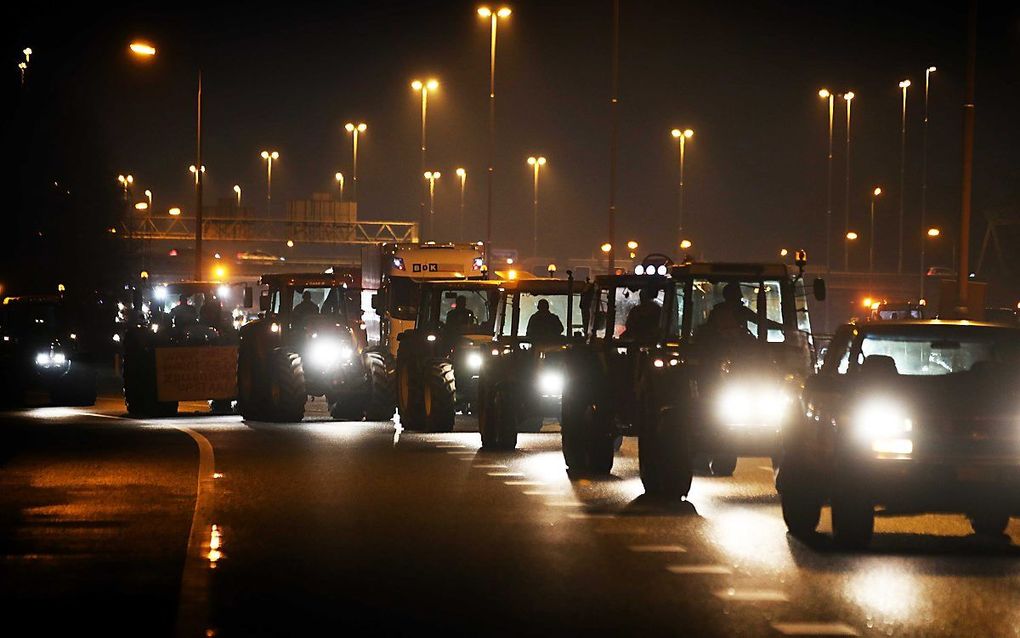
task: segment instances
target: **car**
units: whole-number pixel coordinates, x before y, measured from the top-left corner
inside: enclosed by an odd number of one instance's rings
[[[583,326],[580,300],[587,298],[590,285],[583,282],[575,282],[571,272],[567,279],[544,278],[516,279],[503,282],[499,287],[499,299],[494,338],[490,348],[483,350],[479,376],[479,428],[483,449],[512,450],[517,446],[518,432],[539,432],[543,426],[545,418],[560,418],[564,380],[563,353],[577,331],[579,339]]]
[[[73,315],[61,295],[31,295],[5,298],[0,306],[0,403],[40,405],[91,405],[95,403],[97,392],[97,376],[93,359],[82,348],[82,336],[73,323]]]
[[[775,480],[788,530],[796,537],[807,538],[814,534],[824,505],[831,504],[833,537],[838,546],[857,549],[868,545],[873,535],[876,506],[891,514],[923,512],[955,512],[967,515],[976,534],[1002,534],[1011,516],[1020,512],[1020,430],[1017,426],[1017,390],[1020,379],[1020,328],[965,321],[915,320],[843,325],[836,331],[820,372],[807,381],[801,400],[799,418],[783,431],[783,452]]]

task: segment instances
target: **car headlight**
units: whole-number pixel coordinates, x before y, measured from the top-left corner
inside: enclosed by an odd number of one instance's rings
[[[67,364],[67,357],[63,352],[55,351],[48,352],[38,352],[35,361],[36,365],[43,368],[62,367]]]
[[[734,385],[727,386],[719,395],[717,405],[717,415],[724,424],[734,426],[777,426],[787,415],[791,401],[789,395],[780,388],[773,385]]]
[[[480,370],[483,364],[483,357],[481,353],[476,351],[473,351],[468,353],[465,359],[466,366],[469,370],[476,371]]]
[[[565,377],[561,372],[553,371],[543,371],[538,375],[537,386],[541,396],[561,397],[565,386]]]
[[[912,454],[913,450],[912,434],[913,422],[904,406],[894,400],[874,399],[864,403],[857,409],[853,419],[854,432],[861,441],[870,447],[872,451],[882,456],[903,456]]]
[[[328,369],[340,364],[345,363],[350,361],[353,355],[353,350],[347,345],[332,339],[315,339],[309,348],[307,357],[312,367],[323,369]]]

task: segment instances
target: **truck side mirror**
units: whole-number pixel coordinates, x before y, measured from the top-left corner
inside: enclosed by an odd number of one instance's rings
[[[260,295],[259,301],[259,305],[260,311],[265,312],[269,312],[271,305],[270,300],[270,296],[268,291],[263,291]]]
[[[820,278],[815,278],[813,282],[813,293],[816,300],[821,301],[825,301],[827,293],[826,286],[824,279]]]
[[[251,286],[245,286],[243,296],[243,304],[245,308],[249,308],[253,307],[253,290]]]

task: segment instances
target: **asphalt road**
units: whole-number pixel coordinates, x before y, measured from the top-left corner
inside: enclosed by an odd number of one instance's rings
[[[1012,520],[1007,540],[974,538],[963,516],[879,517],[872,550],[854,555],[833,550],[824,534],[808,546],[785,535],[768,459],[742,459],[733,478],[696,477],[688,504],[668,506],[643,499],[633,441],[624,444],[610,480],[570,482],[564,473],[558,433],[523,435],[517,453],[482,453],[472,419],[462,418],[455,433],[443,435],[403,433],[391,423],[329,422],[319,402],[301,424],[244,424],[239,417],[190,416],[145,422],[123,418],[123,403],[107,398],[90,409],[38,409],[0,414],[0,604],[5,635],[143,635],[250,636],[361,633],[383,634],[580,635],[620,634],[718,636],[799,635],[1020,636],[1020,520]]]

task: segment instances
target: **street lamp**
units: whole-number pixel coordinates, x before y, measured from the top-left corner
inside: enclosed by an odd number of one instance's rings
[[[922,128],[922,176],[921,209],[921,227],[924,228],[926,224],[927,210],[926,206],[927,200],[927,148],[928,134],[927,134],[929,114],[929,99],[930,77],[936,70],[936,66],[930,66],[925,71],[924,110]],[[924,281],[927,270],[925,266],[925,245],[922,240],[921,253],[920,252],[921,261],[921,296],[924,296]]]
[[[827,197],[826,220],[826,258],[825,262],[828,270],[831,266],[831,242],[832,232],[831,228],[832,208],[833,157],[833,133],[834,111],[834,94],[827,89],[822,88],[818,93],[819,97],[826,100],[828,104],[828,144],[827,167]]]
[[[345,180],[344,176],[342,172],[335,172],[335,179],[338,185],[340,202],[343,203],[344,180]]]
[[[358,202],[358,195],[357,188],[358,182],[357,169],[358,145],[359,135],[366,131],[367,125],[363,122],[356,124],[352,122],[345,123],[345,130],[353,136],[353,160],[352,173],[353,179],[352,196],[351,200],[356,203]]]
[[[903,267],[904,237],[905,178],[906,132],[907,92],[912,83],[908,78],[898,83],[902,93],[901,130],[900,166],[899,209],[899,239],[897,272],[902,275]]]
[[[457,168],[455,172],[460,182],[460,218],[459,239],[463,242],[465,234],[464,232],[465,220],[465,197],[466,175],[466,170],[463,168]]]
[[[267,218],[271,218],[271,192],[272,170],[272,165],[274,161],[279,159],[280,155],[277,151],[271,151],[263,150],[260,155],[267,163]]]
[[[600,246],[600,250],[605,254],[608,255],[612,250],[612,244],[607,242],[608,243],[604,243]]]
[[[236,195],[236,203],[238,210],[241,206],[241,196],[242,190],[239,185],[235,184],[233,187],[233,190]]]
[[[684,216],[684,184],[685,150],[686,141],[693,137],[694,131],[689,128],[682,130],[674,127],[671,131],[672,137],[678,141],[679,165],[678,211],[678,217],[677,238],[679,242],[683,236]]]
[[[197,77],[196,106],[196,159],[194,166],[203,167],[203,170],[196,172],[196,186],[195,239],[195,269],[194,276],[197,281],[203,278],[202,259],[203,196],[204,166],[202,159],[203,151],[202,122],[202,71],[198,68]],[[136,41],[129,44],[129,49],[136,59],[147,61],[152,59],[156,54],[156,48],[152,44],[142,41]]]
[[[181,209],[178,207],[171,207],[168,211],[169,216],[177,217],[181,215]]]
[[[842,96],[846,106],[846,162],[845,187],[844,233],[849,232],[850,190],[851,168],[851,111],[852,101],[855,97],[854,92],[848,91]],[[844,271],[848,271],[849,251],[848,245],[844,242]]]
[[[533,255],[537,257],[538,253],[538,196],[539,176],[540,168],[544,166],[547,161],[544,156],[536,157],[532,156],[527,158],[527,164],[533,167]]]
[[[491,249],[492,237],[494,156],[495,148],[495,79],[496,59],[497,27],[499,18],[507,19],[511,14],[511,8],[504,6],[494,11],[485,5],[477,9],[479,17],[490,20],[490,62],[489,105],[489,137],[487,191],[486,257]]]
[[[426,141],[428,97],[429,91],[433,91],[437,89],[440,83],[435,79],[430,79],[423,81],[415,79],[410,83],[413,90],[420,93],[421,97],[421,135],[420,158],[420,172],[424,175],[426,163]],[[424,181],[422,185],[420,201],[420,222],[424,227],[425,207]]]
[[[437,171],[427,171],[422,174],[429,185],[429,237],[433,237],[434,223],[434,191],[435,181],[439,179],[441,175],[441,173]]]
[[[869,273],[874,273],[874,253],[875,231],[875,212],[876,200],[882,193],[882,189],[879,187],[875,187],[872,192],[872,195],[870,203],[870,220],[869,253]]]
[[[195,175],[196,186],[199,179],[195,165],[189,165],[189,172]],[[206,171],[206,167],[203,165],[201,168],[201,172],[203,173],[203,177]]]
[[[147,199],[147,203],[149,208],[153,207],[152,206],[153,200],[153,195],[151,190],[147,189],[144,192],[144,193]]]
[[[938,228],[932,227],[934,228],[929,228],[926,232],[927,236],[931,238],[938,238],[941,234],[941,230]]]
[[[123,191],[123,197],[126,202],[129,198],[131,185],[132,187],[134,180],[132,175],[128,174],[129,175],[118,175],[117,179],[121,186]]]

